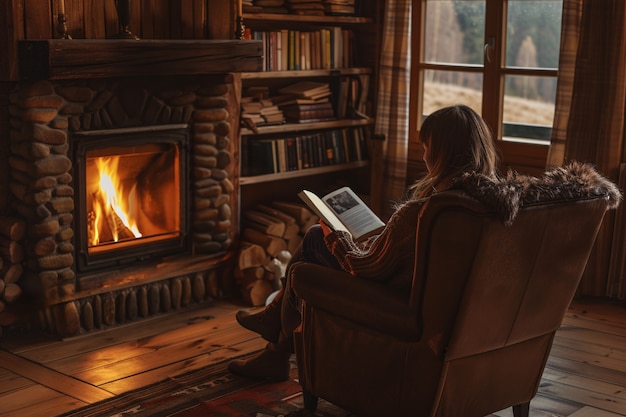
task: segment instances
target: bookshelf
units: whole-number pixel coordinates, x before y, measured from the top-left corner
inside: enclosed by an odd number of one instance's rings
[[[381,174],[372,172],[372,159],[377,156],[371,152],[370,144],[375,118],[375,106],[376,64],[378,60],[379,19],[382,2],[378,0],[356,0],[354,15],[307,15],[272,13],[242,13],[247,39],[262,40],[264,47],[264,71],[241,74],[242,104],[242,122],[240,128],[240,206],[242,211],[275,199],[298,201],[297,194],[303,187],[322,193],[343,185],[350,185],[360,194],[368,198],[372,176]],[[307,105],[302,103],[293,104],[300,112],[289,111],[287,106],[280,106],[281,90],[302,82],[328,84],[331,94],[323,99],[332,104],[333,114],[323,113],[323,118],[308,117],[307,121],[296,119]],[[305,138],[314,138],[309,150],[316,149],[322,159],[305,167],[300,153],[289,153],[285,144]],[[269,113],[275,102],[285,116],[283,121],[265,122],[255,110],[248,112],[246,104],[251,101],[263,101]],[[329,107],[320,103],[318,108]],[[260,163],[264,169],[256,169]]]

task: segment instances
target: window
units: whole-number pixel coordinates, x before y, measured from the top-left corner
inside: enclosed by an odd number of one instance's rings
[[[412,57],[411,106],[413,112],[421,117],[411,117],[411,131],[416,132],[423,117],[443,106],[461,103],[468,105],[482,115],[503,142],[519,142],[527,144],[547,144],[550,138],[554,114],[557,70],[560,44],[562,0],[420,0],[414,2],[413,32],[422,36],[414,36]]]

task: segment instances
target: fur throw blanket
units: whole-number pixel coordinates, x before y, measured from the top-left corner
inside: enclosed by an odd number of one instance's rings
[[[578,162],[572,162],[567,165],[549,170],[540,177],[527,176],[510,171],[504,176],[495,178],[475,173],[467,173],[454,181],[453,188],[462,188],[471,196],[482,202],[490,209],[500,213],[503,222],[507,225],[512,224],[520,208],[526,206],[540,203],[603,196],[607,202],[607,208],[614,209],[619,205],[622,199],[622,193],[615,184],[598,173],[592,165]]]

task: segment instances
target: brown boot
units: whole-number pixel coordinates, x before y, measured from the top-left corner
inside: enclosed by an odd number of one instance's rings
[[[260,335],[266,340],[271,343],[277,343],[281,327],[281,303],[283,291],[280,291],[272,301],[265,309],[257,313],[252,314],[245,310],[241,310],[236,313],[236,320],[242,327],[255,332]]]
[[[242,360],[234,360],[228,364],[229,371],[238,375],[256,379],[261,379],[271,381],[284,381],[289,378],[290,368],[289,360],[291,353],[276,344],[268,343],[265,349],[256,355],[248,359]]]

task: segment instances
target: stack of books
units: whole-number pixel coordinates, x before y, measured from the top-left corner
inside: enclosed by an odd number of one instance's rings
[[[242,0],[242,11],[245,13],[258,13],[262,11],[262,7],[259,6],[255,6],[253,0]]]
[[[285,118],[283,112],[269,97],[269,87],[251,87],[242,95],[241,102],[241,118],[243,126],[255,131],[257,126],[272,125],[285,123]]]
[[[287,120],[293,122],[302,123],[332,120],[336,118],[335,112],[331,100],[332,92],[328,83],[304,80],[288,86],[278,89],[281,95],[273,98],[273,102],[281,108]]]
[[[355,0],[323,0],[323,4],[326,15],[355,15]]]
[[[241,102],[241,116],[242,126],[250,128],[254,130],[256,126],[262,124],[264,120],[261,115],[261,110],[263,107],[262,103],[257,100],[253,97],[242,97]]]
[[[285,119],[284,112],[278,106],[273,104],[271,100],[267,100],[264,107],[262,107],[260,112],[263,119],[264,120],[263,125],[272,125],[281,124],[285,123]]]
[[[306,80],[303,80],[279,89],[279,93],[285,95],[290,95],[302,99],[317,100],[327,98],[331,96],[332,92],[330,88],[329,83]]]
[[[324,5],[322,4],[322,0],[285,0],[285,3],[289,12],[293,14],[306,15],[324,15],[325,13]]]
[[[307,123],[334,120],[335,118],[335,112],[331,102],[325,102],[309,104],[293,104],[281,107],[285,116],[288,121],[300,123]]]
[[[254,6],[261,8],[261,13],[286,13],[288,12],[285,6],[285,0],[254,0]]]

